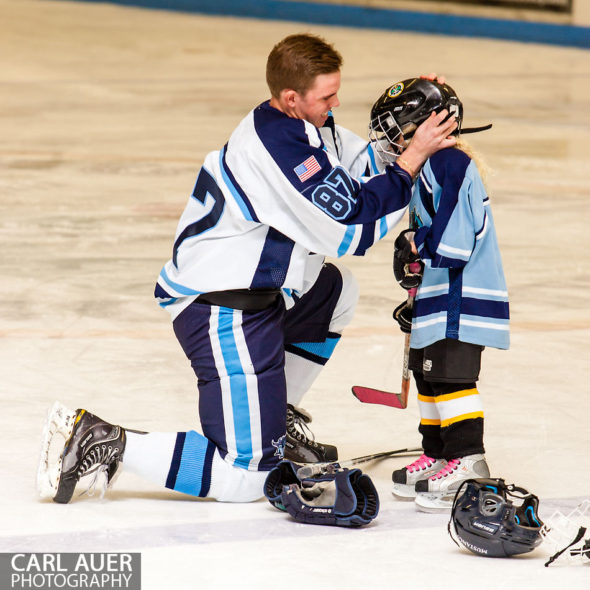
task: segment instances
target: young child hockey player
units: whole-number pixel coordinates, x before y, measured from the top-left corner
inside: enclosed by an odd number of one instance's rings
[[[202,434],[195,431],[140,433],[112,425],[82,409],[72,413],[58,405],[49,421],[46,441],[57,428],[67,436],[59,462],[51,469],[47,447],[41,462],[38,483],[41,493],[61,503],[69,503],[80,477],[103,470],[110,484],[120,464],[159,487],[224,501],[251,501],[262,497],[265,477],[284,456],[302,463],[335,459],[335,449],[293,434],[293,422],[307,419],[293,408],[326,363],[353,313],[358,291],[352,274],[342,265],[324,262],[324,257],[362,254],[400,221],[410,200],[412,183],[409,169],[419,167],[434,151],[453,145],[454,118],[444,122],[446,113],[432,116],[421,125],[404,155],[406,163],[386,166],[384,173],[361,182],[363,168],[356,163],[367,151],[367,141],[353,141],[340,129],[331,143],[323,133],[332,109],[339,106],[341,55],[320,37],[303,34],[286,37],[273,48],[267,60],[267,82],[272,97],[246,114],[222,149],[207,154],[177,228],[170,259],[160,273],[154,296],[170,313],[175,334],[197,377]]]
[[[509,345],[509,308],[507,291],[489,200],[478,166],[465,142],[459,138],[457,146],[439,151],[429,158],[417,173],[409,208],[410,229],[402,232],[395,241],[394,272],[401,285],[408,289],[419,285],[412,308],[410,298],[393,312],[403,331],[411,331],[409,365],[417,385],[420,416],[419,427],[424,453],[419,459],[393,473],[393,494],[400,499],[414,499],[418,510],[433,511],[450,508],[455,492],[463,480],[490,476],[483,445],[484,414],[480,395],[476,385],[479,376],[481,353],[485,346],[507,349]],[[418,125],[433,112],[445,109],[454,114],[458,123],[456,134],[485,130],[491,126],[461,130],[463,106],[452,88],[429,80],[414,78],[392,85],[375,103],[371,112],[370,136],[377,152],[384,162],[403,162],[403,155],[398,157]],[[418,260],[422,270],[411,269]]]

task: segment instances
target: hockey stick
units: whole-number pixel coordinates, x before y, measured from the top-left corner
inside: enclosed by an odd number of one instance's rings
[[[367,403],[384,405],[401,409],[405,409],[407,406],[410,384],[409,360],[410,340],[410,334],[405,335],[402,375],[401,392],[399,393],[386,391],[363,386],[352,386],[352,392],[360,402]]]
[[[377,460],[398,456],[416,456],[422,454],[423,450],[421,447],[416,447],[412,448],[404,448],[391,451],[385,451],[358,457],[346,460],[329,463],[321,463],[303,466],[297,470],[297,475],[299,479],[303,479],[330,472],[340,469],[347,468]]]
[[[373,388],[361,386],[352,386],[352,392],[358,400],[364,403],[378,404],[403,409],[407,408],[410,385],[409,354],[410,350],[410,343],[411,333],[405,333],[402,373],[401,393],[389,392]],[[412,308],[417,289],[418,288],[408,289],[408,298],[407,305]],[[410,270],[416,271],[420,268],[416,262],[410,265]]]

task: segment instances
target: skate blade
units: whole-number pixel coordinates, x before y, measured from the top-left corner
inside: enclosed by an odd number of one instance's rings
[[[40,455],[36,481],[37,492],[41,498],[53,498],[57,492],[61,470],[63,449],[73,430],[76,412],[68,409],[57,400],[49,411],[43,428]],[[61,446],[59,437],[55,438],[59,434],[64,440]]]
[[[414,486],[403,484],[395,484],[394,482],[392,489],[392,493],[394,497],[398,500],[403,501],[414,501],[416,497],[416,494]]]
[[[418,511],[429,513],[446,513],[450,511],[453,504],[454,496],[444,496],[439,494],[421,493],[417,493],[415,500],[415,506]]]

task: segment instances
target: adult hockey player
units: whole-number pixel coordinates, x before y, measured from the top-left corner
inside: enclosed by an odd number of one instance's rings
[[[403,158],[373,178],[358,180],[368,163],[367,143],[340,128],[319,130],[331,122],[330,111],[339,105],[341,55],[329,44],[314,35],[291,35],[274,46],[267,60],[267,80],[272,98],[253,109],[240,123],[222,149],[207,155],[177,229],[171,257],[160,273],[155,292],[161,306],[170,311],[176,335],[198,378],[201,432],[139,433],[116,427],[83,410],[63,417],[71,433],[64,449],[54,500],[68,503],[80,477],[98,469],[105,470],[110,482],[122,459],[126,468],[162,486],[188,494],[226,501],[249,501],[262,497],[265,475],[284,455],[301,461],[335,457],[335,448],[317,450],[309,440],[292,436],[286,442],[288,403],[296,405],[332,353],[346,324],[350,321],[357,298],[357,288],[351,273],[339,264],[324,264],[324,256],[361,255],[400,221],[410,199],[412,175],[431,154],[456,142],[449,136],[456,126],[453,119],[443,122],[447,113],[432,116],[418,129]]]
[[[506,350],[509,346],[509,308],[507,290],[488,196],[478,166],[467,144],[461,138],[455,147],[438,151],[425,162],[415,183],[409,207],[410,229],[402,232],[395,241],[394,272],[401,285],[408,289],[419,285],[412,307],[405,301],[393,313],[404,331],[411,331],[409,366],[416,382],[421,417],[419,426],[424,452],[420,458],[406,467],[393,472],[393,493],[398,498],[415,500],[417,508],[424,511],[436,511],[450,508],[455,493],[463,480],[490,476],[483,443],[484,416],[481,398],[476,385],[479,375],[482,350],[486,345]],[[370,131],[383,160],[393,162],[421,121],[444,108],[455,114],[458,123],[457,134],[482,130],[490,127],[462,129],[463,107],[452,87],[428,80],[416,78],[400,82],[388,88],[372,108]],[[410,265],[419,261],[423,269],[422,280]]]

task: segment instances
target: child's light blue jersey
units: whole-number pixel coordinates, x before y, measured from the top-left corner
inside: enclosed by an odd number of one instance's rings
[[[410,226],[416,228],[415,242],[425,266],[424,277],[416,295],[411,337],[411,348],[421,348],[446,338],[503,349],[509,348],[509,309],[507,289],[488,196],[475,163],[462,150],[451,148],[436,153],[426,162],[414,187],[410,207]]]

